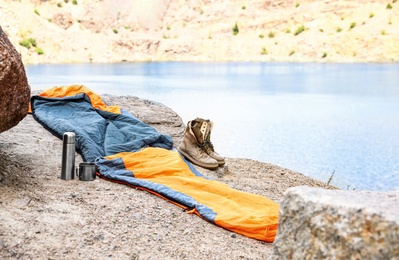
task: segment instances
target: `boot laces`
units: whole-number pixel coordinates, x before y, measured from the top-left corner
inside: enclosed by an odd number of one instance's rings
[[[213,146],[211,142],[209,141],[205,141],[201,144],[202,143],[198,143],[198,145],[201,149],[203,151],[207,154],[210,155],[213,151]]]
[[[213,153],[214,151],[214,147],[211,141],[210,140],[206,140],[204,143],[204,145],[208,147]]]

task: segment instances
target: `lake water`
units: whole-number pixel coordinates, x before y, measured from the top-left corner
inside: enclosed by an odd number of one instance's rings
[[[263,63],[210,63],[160,62],[150,63],[91,64],[55,65],[30,65],[26,67],[28,79],[32,90],[44,89],[54,86],[77,84],[83,84],[98,94],[131,95],[160,102],[170,107],[180,115],[185,123],[197,117],[211,119],[215,124],[212,134],[212,140],[217,151],[222,155],[228,157],[248,158],[271,163],[300,172],[326,183],[334,172],[331,184],[346,190],[377,190],[386,191],[399,190],[399,64],[331,64]]]

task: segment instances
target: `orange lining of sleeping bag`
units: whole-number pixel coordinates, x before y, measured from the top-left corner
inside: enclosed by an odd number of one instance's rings
[[[40,93],[39,96],[49,98],[60,98],[72,96],[83,93],[87,95],[90,99],[91,105],[92,103],[93,108],[117,114],[121,114],[121,110],[119,106],[108,106],[102,101],[101,97],[86,87],[82,85],[73,85],[69,86],[64,86],[54,87],[46,90]],[[32,113],[31,105],[29,102],[29,113]]]
[[[184,194],[192,198],[198,203],[205,206],[217,214],[213,221],[218,225],[229,230],[260,240],[268,242],[273,242],[277,231],[279,212],[279,205],[275,202],[263,196],[249,193],[233,189],[226,184],[195,175],[181,157],[178,152],[159,148],[148,147],[136,152],[124,152],[105,157],[110,160],[118,158],[122,160],[126,170],[131,171],[135,178],[163,185],[176,192]],[[188,211],[199,215],[196,209]]]

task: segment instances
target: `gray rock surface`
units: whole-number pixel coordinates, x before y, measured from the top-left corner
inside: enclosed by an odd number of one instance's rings
[[[60,180],[62,151],[62,141],[53,135],[28,115],[16,126],[0,135],[0,259],[267,259],[271,252],[273,245],[234,233],[208,222],[193,214],[188,214],[179,207],[148,192],[98,178],[91,182],[78,181],[78,177],[71,181]],[[277,202],[281,201],[284,191],[291,187],[305,185],[316,187],[326,187],[325,183],[309,178],[302,174],[278,166],[249,159],[233,158],[226,158],[226,167],[213,171],[194,166],[207,177],[222,182],[235,189],[265,196]],[[159,103],[130,96],[122,96],[100,95],[108,106],[118,105],[162,133],[172,136],[175,146],[179,145],[185,128],[181,118],[171,109]],[[82,161],[81,156],[76,152],[76,165]]]
[[[7,36],[0,26],[0,133],[13,127],[19,123],[27,114],[30,95],[30,90],[21,57],[9,40]]]
[[[307,187],[295,187],[287,190],[281,204],[279,226],[272,254],[269,259],[399,259],[399,192],[344,191],[340,190],[329,190]]]

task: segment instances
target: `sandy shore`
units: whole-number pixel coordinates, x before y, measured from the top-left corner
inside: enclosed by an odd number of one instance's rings
[[[182,209],[152,194],[119,184],[100,179],[90,182],[83,182],[78,180],[66,181],[60,179],[62,142],[51,134],[29,115],[10,131],[0,133],[0,257],[4,259],[148,259],[160,258],[165,259],[266,259],[270,253],[273,245],[239,235],[209,223],[197,216],[185,213]],[[226,158],[227,167],[213,171],[197,168],[200,172],[235,189],[262,195],[280,203],[285,190],[291,187],[303,185],[325,188],[326,184],[281,167],[248,159]],[[132,97],[119,97],[104,95],[103,99],[109,105],[119,105],[134,114],[141,120],[151,125],[163,133],[170,134],[177,145],[182,136],[183,125],[180,117],[171,110],[159,104]],[[159,125],[152,115],[159,115]],[[76,154],[77,163],[83,160]]]

